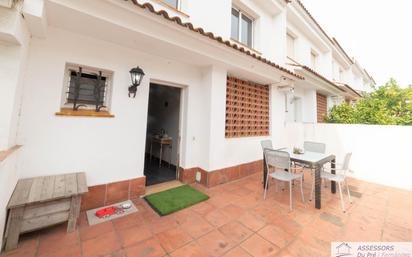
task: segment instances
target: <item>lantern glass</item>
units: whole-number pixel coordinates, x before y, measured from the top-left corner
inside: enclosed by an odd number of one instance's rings
[[[142,79],[145,74],[144,73],[142,69],[138,67],[134,68],[130,70],[132,84],[137,86],[140,85]]]

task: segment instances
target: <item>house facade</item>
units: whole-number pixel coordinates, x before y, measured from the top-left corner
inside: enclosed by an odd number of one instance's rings
[[[281,136],[287,122],[320,123],[330,107],[343,101],[353,101],[360,97],[362,92],[370,91],[374,83],[373,79],[354,59],[349,57],[337,40],[328,36],[299,0],[213,0],[209,1],[169,0],[126,1],[122,0],[46,0],[16,1],[2,0],[0,10],[0,126],[0,190],[5,199],[1,204],[0,222],[4,222],[7,200],[19,178],[80,171],[86,172],[90,192],[83,198],[82,209],[88,209],[143,195],[146,187],[145,164],[149,151],[152,158],[151,142],[156,141],[154,129],[171,136],[172,151],[165,157],[177,169],[176,178],[188,183],[196,181],[210,187],[260,171],[262,155],[259,141],[271,138],[279,147],[287,141]],[[134,98],[129,96],[128,88],[131,84],[130,70],[138,65],[145,73]],[[177,98],[150,98],[163,87],[176,89]],[[152,129],[155,123],[149,112],[157,108],[162,121],[169,122]],[[154,156],[161,159],[163,155],[156,147]]]

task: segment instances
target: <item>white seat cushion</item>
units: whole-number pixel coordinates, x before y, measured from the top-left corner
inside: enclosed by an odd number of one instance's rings
[[[269,176],[278,180],[285,181],[291,181],[296,179],[300,179],[301,178],[303,174],[301,173],[292,173],[285,171],[276,171],[274,172],[269,174]]]
[[[344,175],[338,174],[334,174],[327,172],[322,171],[321,174],[320,173],[322,179],[325,179],[337,182],[341,182],[344,181],[345,178]]]

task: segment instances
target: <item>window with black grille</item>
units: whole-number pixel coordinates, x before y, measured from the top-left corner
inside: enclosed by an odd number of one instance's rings
[[[100,105],[104,105],[105,94],[106,88],[106,77],[101,76],[99,83],[98,74],[90,74],[82,72],[78,78],[78,71],[70,71],[70,78],[69,89],[67,99],[67,103],[74,103],[76,95],[76,81],[79,81],[78,94],[77,102],[80,104],[93,105],[97,103]]]
[[[64,100],[63,107],[75,110],[84,109],[95,109],[95,111],[106,110],[107,112],[109,103],[112,72],[100,69],[71,64],[67,64],[66,67],[65,77]]]

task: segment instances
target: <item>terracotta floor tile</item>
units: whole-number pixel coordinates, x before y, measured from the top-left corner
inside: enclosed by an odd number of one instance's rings
[[[326,256],[330,257],[330,247],[327,252],[311,247],[301,240],[296,240],[290,244],[287,248],[287,252],[289,256],[298,257],[326,257]]]
[[[216,227],[219,227],[231,221],[232,219],[221,211],[222,210],[216,209],[207,214],[206,216],[205,214],[205,219],[211,224]]]
[[[261,199],[261,196],[257,197],[257,196],[253,194],[249,194],[249,195],[244,196],[240,199],[236,201],[232,202],[233,203],[237,206],[238,206],[245,209],[249,209],[254,207],[259,204],[259,200]]]
[[[169,253],[179,248],[193,240],[191,236],[181,228],[172,228],[172,229],[164,231],[156,235],[156,236],[160,242],[160,243],[165,250]]]
[[[196,242],[192,242],[179,249],[175,251],[170,254],[171,257],[210,257],[210,255],[199,246]]]
[[[165,255],[166,253],[162,247],[161,246],[157,239],[153,238],[146,240],[125,249],[127,257],[161,257]]]
[[[133,199],[140,212],[95,226],[88,226],[85,213],[81,213],[78,228],[74,233],[66,234],[67,223],[22,235],[17,249],[0,255],[20,257],[78,257],[88,257],[92,256],[107,257],[160,256],[190,256],[194,257],[215,256],[303,256],[330,256],[330,241],[409,241],[412,236],[412,201],[412,192],[383,186],[353,179],[349,182],[352,191],[359,192],[351,205],[345,195],[346,213],[341,212],[339,195],[330,193],[330,185],[326,188],[322,187],[322,207],[320,211],[314,208],[313,202],[301,203],[299,187],[294,186],[293,190],[294,210],[289,211],[289,197],[286,186],[284,191],[274,192],[273,184],[265,201],[262,197],[262,173],[257,173],[230,183],[208,188],[198,184],[195,187],[212,197],[207,201],[161,218],[143,199]],[[306,172],[304,186],[305,196],[309,196],[311,184],[310,174]]]
[[[379,226],[372,226],[363,222],[355,221],[349,221],[346,225],[344,229],[344,240],[347,241],[381,241],[382,231],[383,228]]]
[[[39,240],[38,255],[42,256],[45,255],[49,255],[55,252],[59,251],[63,248],[77,247],[80,242],[78,234],[79,234],[77,230],[71,233],[66,233],[66,227],[61,227],[57,228],[53,228],[48,232],[40,237]]]
[[[206,220],[201,217],[197,215],[196,215],[189,217],[185,222],[181,224],[181,228],[187,232],[188,234],[194,238],[198,238],[203,235],[213,230],[213,226],[209,224]]]
[[[216,230],[215,230],[198,239],[197,241],[199,245],[203,250],[207,252],[212,256],[221,256],[227,252],[236,245],[231,240],[220,232]]]
[[[169,229],[174,228],[178,226],[178,224],[176,220],[168,216],[166,216],[161,218],[154,221],[146,224],[149,224],[149,228],[152,230],[153,234],[156,234]]]
[[[201,215],[205,215],[216,208],[216,207],[206,201],[207,202],[204,202],[197,204],[190,208],[192,209],[192,210]]]
[[[329,236],[332,234],[326,232],[322,230],[318,230],[311,228],[313,229],[304,229],[302,233],[298,235],[297,239],[295,240],[299,240],[305,244],[306,246],[311,247],[318,250],[322,252],[325,252],[330,251],[331,242],[336,241],[344,241],[342,236],[335,235]]]
[[[83,257],[96,257],[114,252],[120,249],[120,243],[118,238],[115,232],[108,232],[110,233],[105,233],[98,237],[93,238],[85,241],[82,241],[82,247]]]
[[[119,218],[117,218],[112,221],[115,228],[117,229],[121,229],[133,226],[139,225],[143,225],[144,223],[144,221],[142,215],[139,213],[133,213]]]
[[[114,231],[112,222],[111,221],[107,221],[102,223],[90,226],[87,226],[80,228],[80,239],[83,240],[88,240],[99,236],[105,233],[113,232]]]
[[[230,200],[229,202],[227,196],[229,193],[223,193],[225,194],[220,194],[216,196],[211,197],[208,201],[211,204],[219,208],[223,207],[229,204],[230,204]]]
[[[263,257],[274,256],[278,252],[280,248],[272,244],[263,238],[258,235],[255,234],[241,244],[241,247],[254,257]]]
[[[412,230],[405,227],[400,226],[392,224],[386,224],[383,229],[383,233],[382,238],[383,241],[411,241],[412,239]]]
[[[137,243],[148,239],[152,237],[152,233],[149,228],[143,225],[139,226],[133,226],[128,228],[122,229],[117,230],[117,234],[119,235],[120,240],[123,247],[127,247]]]
[[[255,232],[262,228],[266,223],[263,219],[254,214],[250,212],[247,212],[238,218],[238,221],[253,231],[255,231]]]
[[[344,226],[337,225],[333,222],[331,222],[322,218],[322,214],[320,214],[319,217],[314,217],[314,221],[309,225],[303,228],[307,230],[310,229],[315,233],[319,234],[319,237],[325,239],[335,239],[339,237],[344,231]]]
[[[101,257],[127,257],[126,254],[126,253],[123,249],[119,249],[121,250],[118,250],[103,256]]]
[[[217,229],[222,233],[222,234],[232,242],[236,244],[240,243],[252,235],[253,232],[237,221],[233,221],[224,225]]]
[[[20,240],[19,245],[18,243],[18,248],[5,252],[3,252],[0,256],[3,257],[7,256],[8,257],[33,257],[35,256],[38,245],[38,240],[36,239],[30,239],[26,240]]]
[[[234,248],[224,255],[224,257],[250,257],[252,256],[245,251],[245,250],[238,246]]]
[[[81,257],[81,249],[80,244],[74,244],[76,245],[63,246],[59,248],[52,252],[47,252],[43,254],[38,253],[37,257]]]
[[[236,189],[231,192],[237,195],[243,197],[250,195],[253,191],[247,188],[243,187],[240,187]]]
[[[221,209],[221,210],[226,216],[231,218],[232,219],[236,219],[238,218],[245,213],[245,210],[242,208],[238,206],[233,204],[230,204],[222,208]]]
[[[276,215],[274,219],[271,220],[271,223],[279,227],[288,233],[294,235],[298,234],[301,231],[302,227],[301,225],[292,219],[284,215],[279,215],[281,216]]]
[[[293,241],[294,237],[294,236],[286,232],[278,227],[274,225],[267,225],[258,232],[259,235],[268,241],[277,246],[280,248],[282,248],[286,246],[291,242]]]
[[[283,249],[274,256],[279,257],[298,257],[294,255],[291,252],[290,253],[288,249]]]
[[[78,219],[77,223],[79,228],[80,228],[84,227],[89,226],[88,223],[86,212],[81,212]]]
[[[170,214],[169,217],[173,218],[177,223],[178,224],[180,225],[185,222],[190,218],[193,216],[197,216],[199,215],[190,208],[186,208],[186,209],[181,210],[177,212]]]

